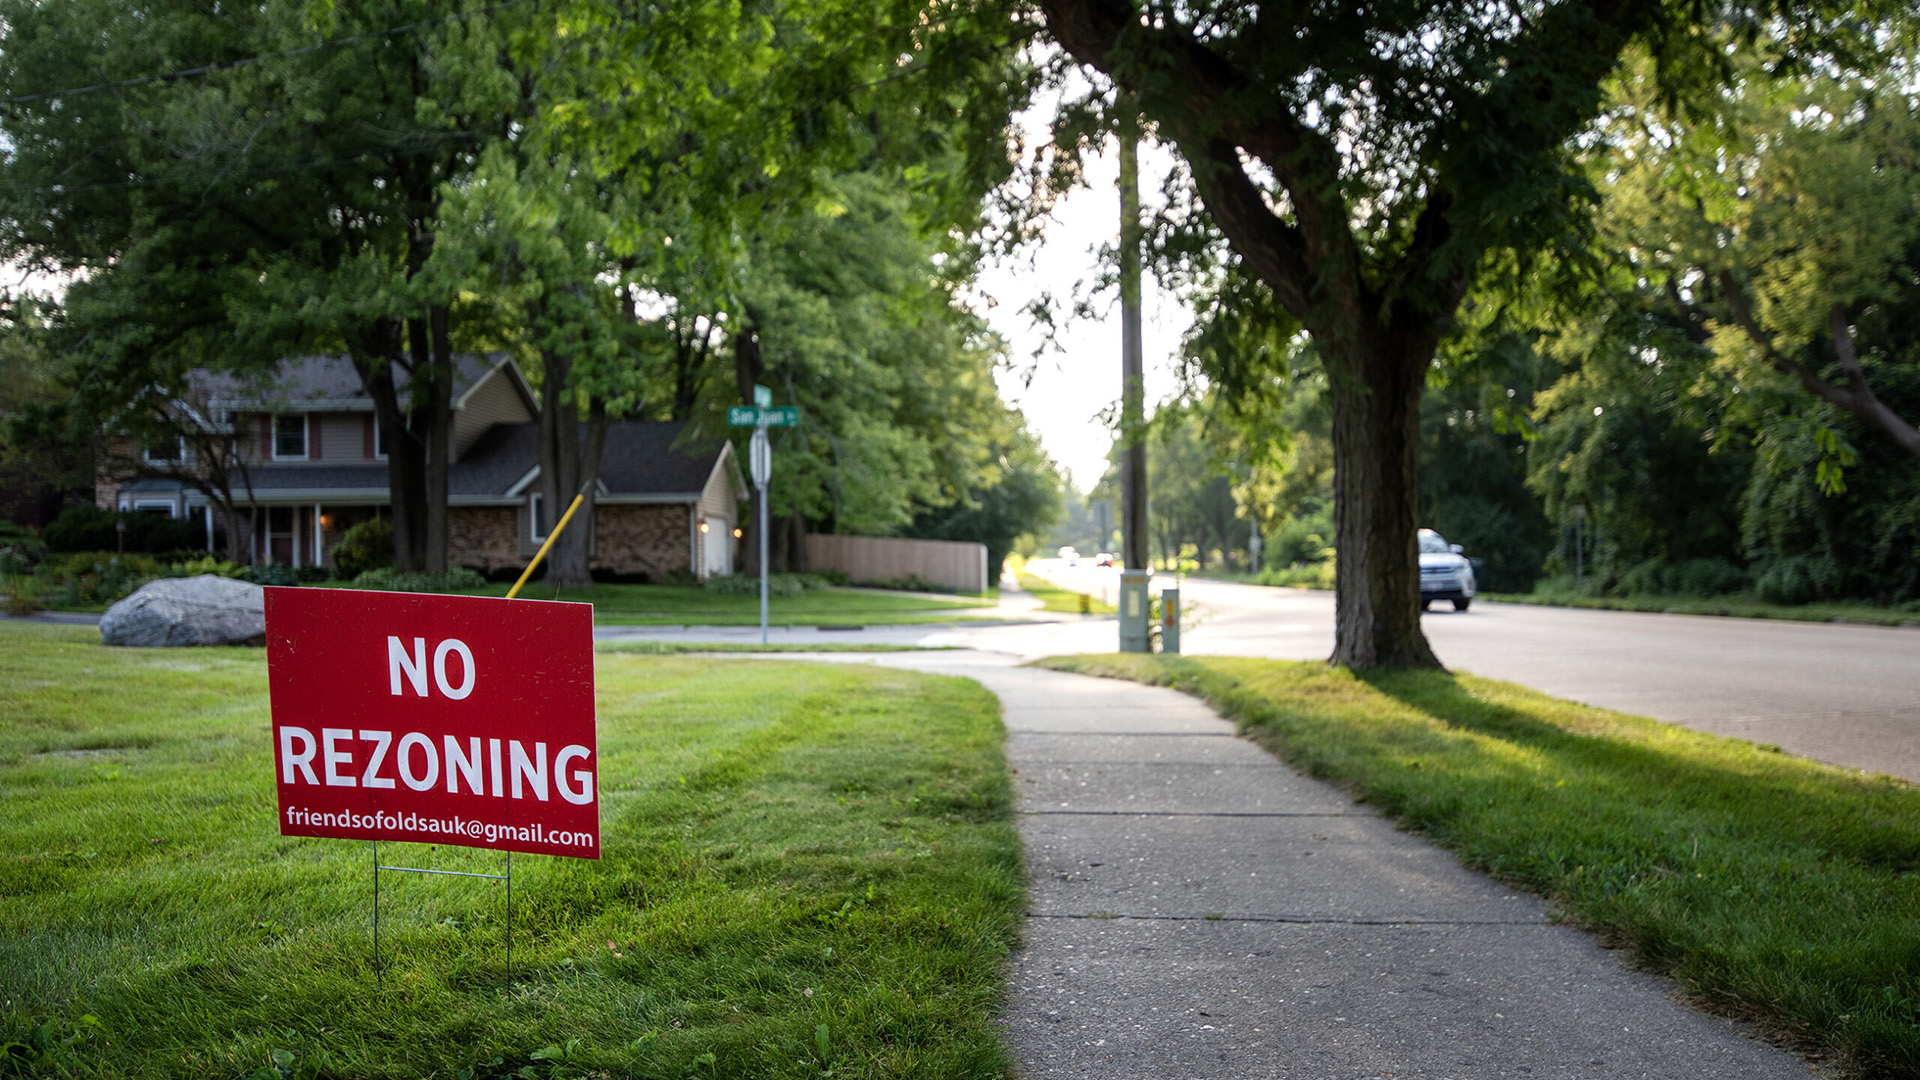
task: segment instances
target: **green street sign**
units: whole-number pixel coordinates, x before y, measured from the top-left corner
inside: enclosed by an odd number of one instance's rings
[[[760,426],[775,427],[798,426],[798,408],[793,406],[775,407],[760,407],[737,406],[729,408],[728,417],[730,426],[741,427],[756,427]]]
[[[772,407],[772,392],[770,388],[756,384],[753,388],[754,405],[762,408]]]

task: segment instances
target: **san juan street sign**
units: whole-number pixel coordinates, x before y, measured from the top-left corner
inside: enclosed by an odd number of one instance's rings
[[[729,408],[728,419],[731,427],[777,427],[798,426],[798,410],[796,406],[764,407],[737,406]]]

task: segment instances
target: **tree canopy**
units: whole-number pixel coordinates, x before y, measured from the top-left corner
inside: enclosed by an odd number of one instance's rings
[[[1529,273],[1545,250],[1583,245],[1593,198],[1576,146],[1604,109],[1608,83],[1631,48],[1650,54],[1664,92],[1703,104],[1730,73],[1722,43],[1740,38],[1780,60],[1819,54],[1847,60],[1864,48],[1856,7],[1788,2],[1709,11],[1693,4],[1575,0],[1527,5],[1401,0],[1349,9],[1278,4],[1135,5],[1124,0],[1042,0],[1048,31],[1073,57],[1114,81],[1180,152],[1206,220],[1230,250],[1221,274],[1243,278],[1310,334],[1329,375],[1332,398],[1338,569],[1335,661],[1357,666],[1438,664],[1419,629],[1415,534],[1418,504],[1419,403],[1427,375],[1469,292],[1491,273]]]

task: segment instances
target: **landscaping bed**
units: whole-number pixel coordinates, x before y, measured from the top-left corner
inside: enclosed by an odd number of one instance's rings
[[[1558,700],[1512,684],[1435,672],[1354,673],[1319,663],[1220,658],[1089,656],[1040,661],[1042,667],[1172,686],[1210,701],[1252,738],[1304,771],[1342,784],[1359,799],[1499,878],[1547,897],[1567,919],[1590,928],[1650,969],[1674,977],[1696,1003],[1714,1012],[1758,1021],[1789,1044],[1873,1076],[1920,1076],[1920,814],[1920,789],[1893,777],[1871,776],[1784,755],[1777,749]]]
[[[504,891],[497,882],[388,873],[381,876],[383,979],[372,966],[370,845],[278,836],[262,649],[120,650],[100,647],[91,628],[0,625],[0,1044],[0,1075],[295,1077],[716,1076],[997,1077],[1011,1070],[993,1024],[1023,897],[996,701],[972,682],[869,667],[598,654],[602,859],[513,858],[511,977],[506,966]],[[387,843],[382,862],[496,874],[504,863],[498,852]]]

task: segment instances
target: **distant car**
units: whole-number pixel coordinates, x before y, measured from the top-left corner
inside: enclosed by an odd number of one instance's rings
[[[1472,562],[1464,556],[1464,549],[1458,545],[1451,545],[1438,533],[1430,529],[1421,529],[1418,533],[1418,544],[1421,585],[1421,610],[1426,611],[1435,600],[1451,600],[1455,611],[1467,611],[1477,588]]]
[[[1077,549],[1071,546],[1064,546],[1059,548],[1057,554],[1058,558],[1066,562],[1068,566],[1077,566],[1079,555]]]
[[[1115,561],[1115,557],[1112,553],[1102,552],[1095,555],[1095,565],[1098,567],[1110,567],[1114,565]]]

